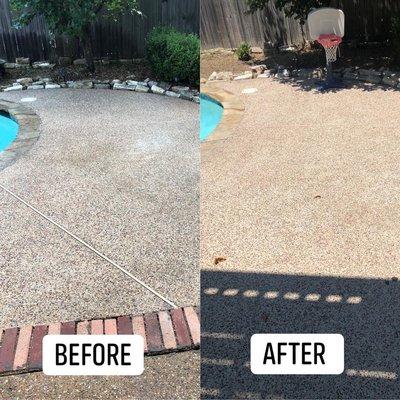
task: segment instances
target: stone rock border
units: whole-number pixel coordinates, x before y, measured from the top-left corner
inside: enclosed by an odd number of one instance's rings
[[[203,85],[201,88],[201,93],[206,95],[222,104],[224,110],[222,118],[220,122],[213,132],[202,142],[202,146],[206,143],[229,138],[233,134],[234,128],[240,121],[242,118],[245,108],[241,100],[237,96],[232,93],[222,89],[208,85]]]
[[[38,371],[42,370],[42,340],[45,335],[49,334],[138,334],[143,336],[145,345],[145,355],[149,356],[196,349],[200,348],[200,321],[197,307],[190,306],[138,315],[129,315],[80,321],[75,321],[56,323],[45,325],[16,327],[5,329],[0,329],[0,376]]]
[[[235,75],[231,72],[227,71],[219,72],[213,72],[209,77],[207,82],[221,81],[240,80],[260,78],[275,78],[284,80],[289,78],[314,79],[322,79],[325,73],[325,68],[305,69],[307,68],[290,70],[282,66],[272,69],[267,69],[266,65],[255,65],[249,70],[239,75]],[[395,72],[382,68],[378,70],[370,69],[366,69],[355,67],[348,67],[333,70],[334,77],[349,81],[356,82],[356,81],[371,84],[387,86],[400,91],[400,72]]]
[[[55,83],[49,78],[33,79],[28,77],[18,79],[10,86],[1,87],[1,91],[5,92],[26,90],[51,89],[59,89],[63,88],[78,89],[102,89],[125,90],[146,93],[153,93],[170,97],[179,98],[199,103],[199,92],[187,86],[176,85],[165,82],[159,82],[153,81],[148,78],[143,81],[128,80],[122,81],[118,79],[110,80],[87,80],[69,81],[62,83]]]
[[[31,109],[26,107],[21,104],[1,99],[0,100],[0,110],[10,115],[19,125],[19,130],[16,139],[4,150],[0,152],[0,171],[4,169],[12,164],[34,146],[40,135],[39,127],[41,122],[40,117]]]

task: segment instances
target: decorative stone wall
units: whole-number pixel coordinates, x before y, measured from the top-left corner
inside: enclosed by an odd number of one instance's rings
[[[297,78],[304,79],[322,79],[325,73],[325,69],[321,68],[313,69],[297,69],[291,70],[281,66],[275,69],[269,69],[264,65],[251,66],[249,70],[239,75],[235,75],[231,72],[227,71],[219,72],[213,72],[208,79],[208,82],[221,80],[225,81],[230,80],[239,80],[261,78],[267,78],[271,77],[281,79]],[[357,81],[371,84],[375,84],[389,86],[395,89],[400,89],[400,72],[396,72],[383,68],[378,70],[370,69],[364,69],[356,67],[334,69],[334,77],[350,81]],[[202,83],[206,83],[203,79]]]
[[[33,79],[29,77],[25,77],[16,80],[12,85],[0,87],[1,91],[5,92],[27,90],[50,89],[59,89],[63,88],[78,89],[102,89],[125,90],[146,93],[153,93],[187,100],[199,103],[200,99],[198,91],[187,86],[174,85],[166,82],[159,82],[148,79],[141,81],[130,80],[122,81],[117,79],[111,80],[89,80],[69,81],[61,83],[53,82],[51,78]]]

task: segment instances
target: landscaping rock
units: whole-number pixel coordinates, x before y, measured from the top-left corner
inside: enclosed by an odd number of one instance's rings
[[[181,91],[180,96],[182,99],[192,101],[194,97],[194,94],[190,91],[184,91],[186,92],[182,92]]]
[[[89,89],[93,88],[93,81],[83,80],[81,81],[68,81],[67,84],[68,88],[76,89],[80,89],[85,88]]]
[[[267,70],[268,71],[264,71],[263,73],[258,75],[257,78],[270,78],[271,76],[271,72]]]
[[[146,93],[150,91],[150,89],[147,85],[146,83],[146,85],[140,84],[139,83],[136,87],[135,91],[139,92],[143,92]]]
[[[19,68],[24,65],[20,65],[15,63],[4,63],[4,68],[7,69],[14,69]]]
[[[200,103],[200,97],[198,96],[194,96],[192,100],[196,103]]]
[[[45,89],[58,89],[62,87],[58,84],[52,83],[46,83],[45,85]]]
[[[152,88],[152,86],[157,86],[158,82],[150,80],[148,81],[147,82],[147,86],[150,88]]]
[[[20,78],[16,80],[17,83],[22,85],[26,86],[32,83],[33,81],[33,79],[29,77],[24,77],[26,78]]]
[[[110,89],[110,84],[108,83],[94,83],[93,86],[94,89]]]
[[[52,78],[46,78],[48,77],[40,79],[45,83],[51,83],[52,82]]]
[[[15,85],[12,85],[14,86],[7,87],[4,89],[3,90],[4,92],[13,91],[23,90],[23,86],[19,84]]]
[[[126,80],[126,85],[131,86],[136,86],[140,83],[138,81],[134,80]]]
[[[151,91],[154,93],[164,95],[166,91],[162,88],[158,86],[154,85],[151,87]]]
[[[247,73],[245,74],[239,75],[235,77],[234,76],[234,80],[242,80],[251,79],[253,78],[253,74],[251,73]]]
[[[162,81],[160,82],[156,85],[162,88],[167,91],[170,90],[171,86],[172,85],[167,82],[164,82]]]
[[[33,63],[32,66],[35,69],[51,69],[55,67],[55,64],[52,64],[46,61],[38,61]]]
[[[252,72],[257,72],[255,73],[260,74],[262,73],[267,69],[266,65],[254,65],[256,66],[252,66],[251,69]]]
[[[165,94],[166,96],[171,97],[175,97],[179,98],[180,96],[180,94],[172,91],[166,91]]]
[[[73,61],[73,65],[80,66],[86,66],[86,61],[83,57],[82,59],[76,59]]]
[[[111,85],[118,84],[122,83],[121,82],[121,80],[117,79],[115,79],[111,81]]]
[[[191,89],[187,86],[181,86],[175,85],[170,88],[170,90],[178,93],[189,91]]]
[[[20,58],[16,58],[16,63],[19,64],[26,64],[24,65],[28,64],[28,65],[30,64],[30,60],[29,58],[19,57]]]
[[[61,66],[70,66],[72,63],[72,59],[69,57],[59,57],[58,60],[58,64]]]
[[[38,84],[35,84],[27,86],[27,90],[33,90],[44,89],[44,85],[42,84],[40,85]]]
[[[115,90],[127,90],[127,85],[125,83],[121,83],[115,82],[117,83],[114,83],[112,87],[114,91]]]
[[[209,81],[213,81],[218,79],[218,74],[215,70],[209,77],[208,79]]]
[[[261,54],[263,53],[263,49],[260,48],[262,47],[252,47],[251,50],[252,53],[255,54]]]

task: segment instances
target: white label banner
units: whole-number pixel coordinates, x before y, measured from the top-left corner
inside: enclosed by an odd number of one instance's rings
[[[144,369],[144,341],[142,336],[138,335],[46,335],[43,339],[43,371],[45,375],[119,375],[130,376],[142,374]]]
[[[253,374],[278,375],[332,375],[341,374],[344,370],[344,339],[342,335],[338,334],[254,334],[251,338],[251,370]]]

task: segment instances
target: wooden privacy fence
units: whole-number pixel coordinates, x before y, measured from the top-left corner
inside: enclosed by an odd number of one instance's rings
[[[244,0],[201,0],[200,24],[202,47],[207,49],[220,47],[229,48],[236,48],[243,40],[254,46],[262,47],[265,42],[282,45],[297,45],[302,43],[302,37],[299,22],[293,18],[288,18],[275,7],[275,1],[271,0],[265,10],[259,11],[252,15],[246,15],[245,11],[248,9]],[[345,12],[346,20],[346,39],[358,39],[364,41],[384,41],[390,36],[390,25],[393,15],[400,15],[400,0],[332,0],[331,6],[340,8]]]
[[[143,57],[145,53],[145,38],[153,27],[161,25],[170,25],[181,31],[191,33],[199,33],[199,0],[140,0],[139,4],[144,17],[128,15],[121,16],[117,22],[102,18],[95,22],[92,27],[92,35],[95,57],[99,58],[106,57],[124,59]],[[17,57],[28,57],[34,61],[54,59],[59,56],[68,56],[74,58],[82,57],[82,51],[78,40],[60,36],[52,38],[43,19],[38,17],[27,27],[17,30],[12,27],[8,0],[0,0],[0,57],[12,62]]]

